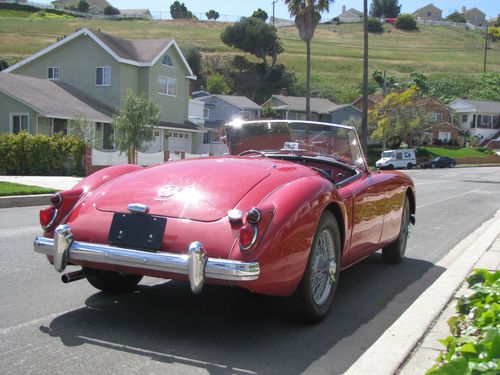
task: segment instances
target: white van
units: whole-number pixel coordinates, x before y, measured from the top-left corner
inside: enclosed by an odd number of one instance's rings
[[[382,152],[381,157],[376,163],[376,168],[385,169],[405,168],[409,169],[417,165],[415,153],[415,149],[400,149],[396,150],[387,150]]]

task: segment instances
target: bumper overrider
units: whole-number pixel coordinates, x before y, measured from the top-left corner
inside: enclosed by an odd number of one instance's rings
[[[59,272],[63,272],[69,262],[83,261],[130,267],[139,269],[150,270],[179,274],[188,276],[193,293],[199,293],[206,278],[231,281],[250,281],[258,279],[260,272],[259,263],[215,258],[208,257],[202,243],[197,241],[190,243],[186,254],[182,254],[162,252],[157,253],[85,242],[74,241],[70,225],[59,225],[55,230],[53,239],[41,236],[36,237],[34,243],[34,251],[43,254],[52,256],[55,269]]]

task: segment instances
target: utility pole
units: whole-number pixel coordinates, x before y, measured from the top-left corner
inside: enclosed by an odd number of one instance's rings
[[[484,56],[484,60],[483,73],[486,73],[487,54],[488,44],[488,29],[489,23],[490,22],[486,21],[486,28],[485,39]]]
[[[278,1],[279,0],[274,0],[273,2],[272,0],[273,12],[273,27],[275,27],[275,5]]]
[[[368,147],[368,18],[367,14],[368,10],[367,4],[367,0],[363,0],[364,10],[363,20],[364,38],[364,46],[363,79],[363,109],[362,116],[361,139],[361,143],[364,155],[367,155]]]

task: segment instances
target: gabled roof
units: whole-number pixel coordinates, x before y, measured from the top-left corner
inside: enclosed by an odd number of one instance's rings
[[[486,14],[476,7],[474,7],[470,9],[466,9],[465,14],[466,15],[468,15],[470,13],[479,13],[483,15],[484,16],[486,16]]]
[[[356,111],[361,113],[361,111],[357,108],[353,106],[350,104],[345,104],[341,105],[335,105],[328,110],[329,113],[335,112],[335,111],[349,107],[350,107]]]
[[[434,5],[435,4],[432,3],[428,4],[422,7],[417,9],[413,14],[414,15],[420,11],[426,8],[431,7],[436,9],[442,12],[442,10]]]
[[[222,95],[216,94],[218,95],[203,96],[195,99],[198,100],[204,101],[211,97],[215,97],[242,110],[261,110],[262,107],[248,98],[244,96]]]
[[[344,15],[348,15],[350,14],[355,16],[362,17],[363,15],[363,13],[353,8],[349,8],[351,9],[347,10],[336,17],[339,18],[346,16]]]
[[[172,45],[176,49],[188,73],[188,78],[192,79],[196,79],[182,52],[174,39],[138,39],[130,40],[110,35],[99,31],[95,31],[87,28],[83,28],[68,36],[23,60],[5,70],[5,72],[11,72],[20,67],[38,58],[82,35],[88,36],[113,57],[116,61],[126,64],[142,67],[146,67],[154,65]]]
[[[368,100],[376,104],[383,102],[383,96],[379,95],[368,95]],[[354,104],[358,102],[358,101],[362,101],[363,97],[364,96],[360,96],[359,98],[355,100],[352,104]]]
[[[284,104],[280,106],[272,106],[276,109],[280,110],[284,110],[304,112],[306,111],[306,97],[299,97],[279,95],[272,95],[271,99],[277,99]],[[321,98],[310,98],[310,108],[311,112],[318,113],[327,113],[329,109],[336,105],[336,104],[327,99]]]
[[[496,113],[500,114],[500,102],[490,101],[480,101],[464,99],[458,99],[450,104],[450,108],[454,110],[465,108],[459,105],[459,103],[464,104],[468,108],[477,112],[486,113]]]
[[[73,119],[77,117],[82,117],[92,121],[103,122],[110,123],[114,110],[91,98],[79,90],[66,84],[59,82],[14,74],[4,73],[0,74],[0,92],[22,103],[31,108],[42,116],[66,119]]]
[[[440,122],[442,123],[435,124],[423,130],[432,130],[435,126],[439,126],[444,125],[451,127],[455,129],[460,133],[463,133],[463,129],[455,125],[448,122]]]

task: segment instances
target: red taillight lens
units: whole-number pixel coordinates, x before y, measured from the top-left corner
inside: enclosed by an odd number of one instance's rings
[[[252,224],[256,224],[260,221],[261,217],[261,215],[260,211],[256,208],[251,208],[247,213],[246,219],[248,223]]]
[[[55,219],[57,216],[58,210],[54,207],[48,207],[50,208],[45,208],[40,210],[39,216],[40,222],[41,225],[44,230],[48,229],[53,223]]]
[[[243,251],[247,250],[255,244],[257,238],[257,234],[258,232],[257,227],[247,224],[240,228],[240,247]]]

